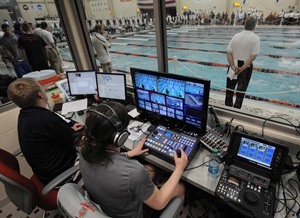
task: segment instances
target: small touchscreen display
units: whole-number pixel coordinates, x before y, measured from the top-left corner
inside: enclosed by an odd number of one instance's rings
[[[237,155],[244,158],[262,165],[267,166],[265,167],[270,167],[271,165],[275,150],[275,147],[270,145],[253,140],[252,140],[248,138],[242,137],[240,143],[239,149]]]

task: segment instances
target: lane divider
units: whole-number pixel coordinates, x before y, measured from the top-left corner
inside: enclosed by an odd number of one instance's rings
[[[223,53],[227,53],[227,51],[210,50],[198,49],[187,48],[171,47],[166,47],[169,49],[184,50],[199,51],[210,52]],[[258,54],[260,55],[267,56],[273,58],[285,58],[300,59],[300,57],[288,56],[277,55],[263,54]],[[124,44],[127,45],[132,46],[149,47],[155,47],[157,46],[149,45],[133,44]]]
[[[270,69],[260,68],[254,67],[253,69],[256,71],[267,73],[278,74],[288,74],[295,75],[299,76],[300,74],[299,72],[295,72],[279,70],[274,70]],[[216,63],[206,62],[196,61],[192,60],[178,59],[178,61],[185,62],[193,63],[207,66],[224,67],[228,67],[228,65],[226,64]],[[130,53],[120,52],[110,51],[110,53],[120,54],[124,55],[128,55],[142,57],[153,58],[157,58],[157,56],[146,55],[140,54]],[[168,60],[175,60],[172,58],[168,58]]]
[[[263,101],[271,103],[283,105],[293,107],[300,108],[300,104],[295,104],[283,101],[274,100],[251,95],[245,95],[245,98],[251,99],[252,100]],[[219,92],[224,93],[226,93],[226,90],[218,89],[214,88],[210,88],[210,90]],[[131,74],[131,72],[126,71],[117,69],[113,69],[113,71],[118,72],[129,74]],[[73,62],[73,61],[65,59],[62,60],[68,62]],[[97,64],[98,69],[100,68],[99,64],[98,66]],[[156,56],[150,56],[153,58]],[[233,94],[236,95],[236,92]],[[169,58],[167,59],[172,59],[170,58]],[[112,53],[114,53],[113,51]]]
[[[200,37],[202,38],[198,37],[194,37],[190,36],[192,37],[182,36],[166,36],[169,38],[190,38],[205,39],[230,39],[233,37],[228,38],[222,37],[217,38],[207,37]],[[259,39],[262,41],[274,41],[278,42],[291,43],[295,43],[295,41],[290,41],[274,40],[270,40],[266,39],[268,40]]]
[[[167,42],[173,42],[188,43],[203,44],[208,44],[223,45],[227,45],[230,43],[222,43],[206,42],[201,42],[185,41],[171,40],[167,40]],[[284,47],[274,46],[264,45],[260,45],[264,47],[269,47],[279,49],[300,49],[300,47]],[[152,39],[148,39],[148,41],[157,41],[153,39]]]

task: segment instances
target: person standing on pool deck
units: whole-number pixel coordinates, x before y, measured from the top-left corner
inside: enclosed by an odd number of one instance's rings
[[[252,63],[256,58],[259,53],[260,49],[260,37],[253,33],[256,25],[256,18],[251,17],[246,20],[245,25],[245,30],[233,36],[228,46],[227,51],[227,58],[229,65],[227,73],[227,86],[226,92],[225,105],[230,107],[241,108],[246,91],[251,78],[253,67]],[[237,92],[235,104],[233,106],[233,96],[235,87],[238,83]]]
[[[106,39],[103,34],[104,34],[104,30],[102,25],[98,24],[96,25],[95,25],[93,33],[92,38],[91,40],[97,54],[97,57],[100,62],[102,68],[104,73],[112,73],[113,70],[111,60],[109,53],[109,48],[111,48],[111,36],[109,35],[107,35],[108,39],[108,42]]]

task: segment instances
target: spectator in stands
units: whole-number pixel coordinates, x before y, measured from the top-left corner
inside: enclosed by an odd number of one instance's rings
[[[234,12],[232,12],[231,17],[231,23],[233,26],[234,22],[235,16]]]
[[[7,68],[11,67],[11,65],[10,67],[5,53],[6,52],[4,52],[2,47],[0,42],[0,55],[2,59],[2,60],[6,66]],[[4,32],[0,30],[0,37],[1,39],[4,35]]]
[[[238,34],[234,35],[229,44],[227,50],[227,57],[229,65],[227,73],[227,87],[226,92],[225,105],[230,107],[241,108],[246,91],[251,78],[253,67],[252,63],[256,58],[259,53],[260,49],[260,37],[253,33],[256,25],[256,18],[251,17],[246,20],[245,25],[245,30]],[[235,103],[233,105],[233,96],[236,85],[237,85],[237,95]]]
[[[76,157],[76,151],[73,147],[76,132],[84,127],[80,124],[76,124],[71,126],[60,117],[46,108],[48,100],[48,98],[44,90],[34,78],[26,77],[17,80],[10,84],[7,91],[9,97],[15,104],[21,108],[18,120],[18,134],[20,146],[26,160],[31,167],[33,172],[42,183],[46,185],[57,176],[74,165]]]
[[[125,107],[121,104],[116,102],[110,101],[106,105],[101,104],[87,114],[85,125],[82,135],[77,138],[76,145],[80,150],[80,168],[85,187],[88,193],[95,203],[99,204],[104,213],[111,217],[150,217],[148,213],[154,212],[150,208],[157,210],[162,210],[174,196],[179,196],[184,200],[185,192],[184,184],[180,180],[182,174],[188,162],[187,155],[180,149],[182,157],[178,158],[176,152],[174,153],[175,168],[168,180],[163,184],[156,186],[152,180],[155,175],[152,167],[148,165],[144,166],[136,160],[131,158],[145,153],[148,149],[143,149],[143,145],[147,139],[145,137],[132,151],[120,153],[120,147],[111,141],[113,135],[117,130],[102,114],[109,117],[117,116],[114,120],[118,119],[121,123],[122,127],[126,129],[129,123],[129,118]],[[151,214],[151,217],[159,217],[159,215]]]
[[[52,34],[48,31],[47,30],[48,26],[46,22],[42,22],[41,24],[41,28],[42,30],[40,32],[41,36],[47,44],[47,54],[50,65],[53,70],[55,70],[56,74],[61,75],[63,75],[64,70],[63,69],[59,51],[56,45],[55,44]]]
[[[12,63],[16,72],[17,76],[20,78],[27,73],[31,72],[31,69],[26,62],[21,51],[18,47],[18,39],[17,34],[12,33],[10,28],[7,24],[3,24],[1,27],[5,34],[4,35],[0,40],[0,45],[1,43],[4,53],[5,51],[6,56]]]
[[[97,24],[94,28],[94,32],[92,36],[92,43],[96,51],[97,55],[97,59],[100,61],[101,67],[105,73],[112,73],[113,70],[111,60],[109,53],[109,49],[111,46],[111,36],[109,35],[107,35],[108,39],[108,42],[106,39],[103,35],[104,32],[103,27],[102,25]]]
[[[18,37],[25,35],[24,34],[24,32],[23,32],[21,24],[17,23],[15,23],[13,27],[14,27],[14,33],[18,35]]]
[[[32,30],[30,26],[27,24],[23,24],[22,27],[25,32],[24,36],[19,37],[18,44],[18,48],[20,48],[22,52],[26,62],[31,68],[34,71],[38,71],[46,69],[50,69],[49,68],[47,60],[47,49],[46,47],[47,43],[39,36],[32,34]]]

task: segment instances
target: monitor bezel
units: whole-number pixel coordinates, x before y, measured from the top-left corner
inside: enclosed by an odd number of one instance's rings
[[[100,72],[96,72],[96,76],[97,88],[97,95],[99,99],[108,100],[123,101],[127,101],[127,90],[126,75],[121,73],[108,73]],[[112,75],[123,76],[124,78],[125,98],[126,99],[122,99],[110,98],[100,97],[99,93],[98,82],[98,75],[97,77],[98,73],[100,75]]]
[[[96,84],[96,90],[97,88],[97,84],[96,71],[94,70],[83,70],[81,71],[66,71],[66,74],[68,82],[70,94],[70,96],[93,96],[97,94],[97,92],[95,89],[95,93],[91,94],[73,94],[71,88],[69,78],[68,74],[69,75],[70,73],[74,73],[79,72],[77,73],[83,72],[81,73],[88,72],[94,72]]]
[[[205,113],[205,117],[204,122],[201,122],[200,132],[197,133],[201,134],[205,134],[206,132],[206,128],[208,116],[209,95],[210,93],[210,85],[211,81],[203,78],[200,78],[187,76],[175,74],[163,73],[162,72],[143,69],[135,68],[130,68],[134,93],[134,95],[137,111],[141,113],[144,112],[154,115],[158,115],[165,119],[175,121],[178,123],[180,123],[200,128],[198,126],[188,123],[187,123],[185,119],[183,121],[163,115],[144,109],[139,106],[138,101],[137,89],[134,78],[136,73],[142,73],[150,75],[166,77],[180,80],[198,83],[203,84],[204,86],[203,111]],[[204,97],[207,96],[207,98]]]

